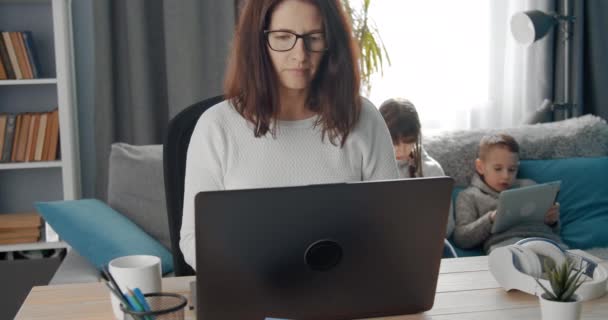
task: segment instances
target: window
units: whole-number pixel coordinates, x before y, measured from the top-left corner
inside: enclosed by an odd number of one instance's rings
[[[417,107],[425,133],[432,131],[468,128],[471,110],[486,105],[488,100],[490,64],[490,1],[413,0],[373,0],[370,7],[370,16],[377,25],[392,62],[391,66],[385,66],[384,74],[375,74],[371,79],[372,88],[368,98],[378,107],[387,98],[402,97],[411,100]],[[359,8],[362,0],[351,0],[354,8]]]

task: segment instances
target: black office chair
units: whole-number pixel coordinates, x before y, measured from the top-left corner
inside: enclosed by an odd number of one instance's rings
[[[174,271],[176,276],[195,275],[194,271],[185,261],[179,246],[180,233],[182,218],[186,161],[187,152],[191,136],[195,126],[201,114],[214,105],[224,100],[224,96],[216,96],[189,106],[178,114],[170,121],[168,129],[168,134],[163,146],[163,158],[165,191],[170,235],[174,266]]]

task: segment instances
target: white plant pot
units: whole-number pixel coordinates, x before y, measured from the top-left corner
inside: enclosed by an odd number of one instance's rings
[[[578,295],[574,295],[575,301],[571,302],[563,302],[553,301],[545,299],[545,294],[542,294],[539,298],[540,302],[542,319],[545,320],[576,320],[580,319],[582,304],[580,297]]]

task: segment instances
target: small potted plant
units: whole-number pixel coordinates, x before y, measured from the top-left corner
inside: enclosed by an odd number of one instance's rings
[[[574,264],[568,260],[561,265],[551,268],[546,264],[547,275],[551,288],[550,290],[537,279],[536,282],[542,287],[545,292],[539,297],[540,301],[542,320],[579,320],[581,311],[581,298],[574,292],[579,288],[583,281],[581,280],[582,272],[580,269],[577,273],[574,269]]]

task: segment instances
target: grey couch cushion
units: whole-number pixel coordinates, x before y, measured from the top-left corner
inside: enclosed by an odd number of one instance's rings
[[[112,145],[109,163],[108,192],[108,205],[124,215],[140,227],[147,233],[158,240],[170,250],[170,240],[165,198],[164,187],[162,152],[162,145],[156,145],[136,146],[123,143],[116,143]]]
[[[523,125],[515,128],[499,129],[486,129],[446,132],[435,136],[426,136],[422,139],[427,153],[441,164],[446,174],[454,178],[457,186],[467,186],[474,172],[474,160],[477,156],[479,142],[482,136],[493,133],[504,133],[512,135],[520,144],[520,159],[549,159],[579,157],[595,157],[608,155],[608,126],[605,121],[598,117],[590,115],[551,123],[531,125]]]

